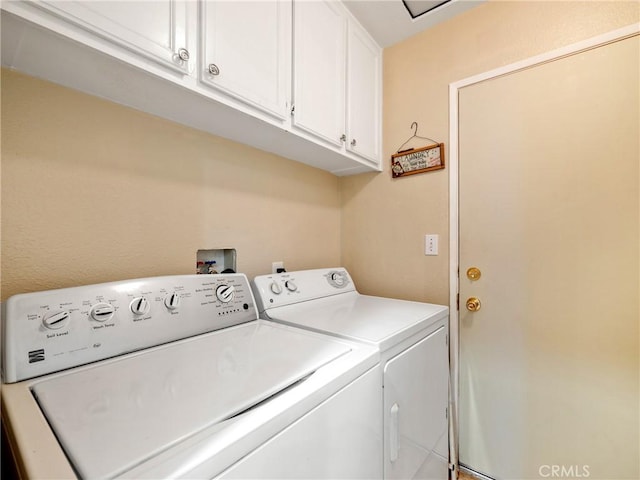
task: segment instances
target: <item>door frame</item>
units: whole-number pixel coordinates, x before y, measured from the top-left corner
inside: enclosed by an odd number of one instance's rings
[[[459,149],[459,90],[468,86],[537,66],[635,36],[640,35],[640,23],[636,23],[588,39],[491,70],[449,84],[449,229],[449,271],[450,343],[451,400],[450,431],[450,463],[454,469],[456,480],[459,468],[458,455],[458,421],[459,379],[459,262]]]

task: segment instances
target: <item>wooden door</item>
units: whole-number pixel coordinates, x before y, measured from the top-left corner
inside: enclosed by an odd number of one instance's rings
[[[459,91],[460,172],[459,183],[460,350],[459,463],[495,478],[640,478],[638,457],[639,445],[639,221],[639,70],[640,49],[637,36],[467,87]],[[476,297],[482,303],[479,311],[466,310],[466,300]],[[477,266],[482,276],[474,280],[467,278],[467,269]]]

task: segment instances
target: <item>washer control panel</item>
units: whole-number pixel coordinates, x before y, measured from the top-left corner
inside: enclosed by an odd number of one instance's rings
[[[16,295],[8,299],[3,306],[2,366],[4,382],[11,383],[185,338],[257,319],[257,309],[247,278],[242,274],[220,274],[216,275],[186,275],[148,278]]]
[[[282,273],[259,276],[255,278],[252,285],[259,311],[262,312],[269,308],[288,305],[304,301],[316,299],[343,293],[356,291],[350,276],[345,268],[331,268]]]

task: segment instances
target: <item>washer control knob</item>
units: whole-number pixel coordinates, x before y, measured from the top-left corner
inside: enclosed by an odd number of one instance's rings
[[[232,285],[221,285],[216,288],[216,296],[220,301],[224,303],[228,303],[234,299],[235,293],[235,287]]]
[[[65,310],[66,311],[58,311],[50,313],[45,314],[42,321],[43,325],[48,329],[56,330],[65,327],[69,323],[70,317],[70,312]]]
[[[145,297],[137,297],[130,303],[130,309],[133,314],[138,316],[147,314],[150,309],[150,305],[148,301]]]
[[[275,294],[278,295],[282,293],[282,288],[280,284],[278,282],[274,281],[273,281],[270,286],[270,290]]]
[[[173,293],[167,295],[164,300],[164,303],[167,309],[172,311],[177,309],[179,307],[180,303],[180,297],[177,293],[173,292]]]
[[[108,303],[101,302],[92,306],[90,312],[90,317],[94,320],[101,322],[107,321],[112,319],[115,313],[115,307]]]
[[[298,287],[297,286],[292,280],[288,280],[286,281],[285,282],[285,286],[289,291],[294,292],[296,291]]]

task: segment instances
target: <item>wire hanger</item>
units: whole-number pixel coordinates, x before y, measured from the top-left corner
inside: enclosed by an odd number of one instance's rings
[[[401,153],[403,147],[413,139],[416,138],[427,140],[435,144],[439,143],[434,140],[427,137],[418,136],[417,134],[418,126],[417,122],[414,121],[411,125],[411,128],[415,129],[414,130],[414,132],[412,136],[406,141],[401,145],[397,151],[397,153]],[[406,151],[412,150],[415,148],[411,148],[409,149],[403,151]]]

